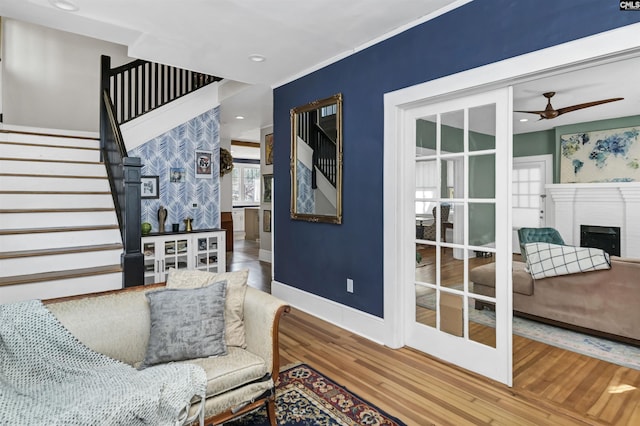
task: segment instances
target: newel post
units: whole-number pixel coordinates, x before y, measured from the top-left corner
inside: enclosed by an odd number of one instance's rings
[[[123,287],[131,287],[140,285],[144,285],[144,258],[141,249],[141,178],[140,180],[142,166],[140,158],[136,157],[123,157],[124,181],[124,192],[123,225],[124,229],[123,236],[124,251],[121,258],[121,262],[123,269]]]

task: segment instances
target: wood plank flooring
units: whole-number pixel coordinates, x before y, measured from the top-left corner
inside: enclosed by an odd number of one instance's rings
[[[514,387],[510,388],[407,347],[395,350],[382,346],[295,309],[283,317],[280,327],[280,353],[282,365],[305,362],[355,393],[410,425],[636,425],[640,425],[640,370],[629,369],[550,346],[518,336],[513,336],[513,355]],[[270,279],[270,272],[255,280],[264,288]],[[257,275],[260,270],[270,271],[270,267],[252,268],[250,274]],[[244,262],[258,262],[245,257]]]

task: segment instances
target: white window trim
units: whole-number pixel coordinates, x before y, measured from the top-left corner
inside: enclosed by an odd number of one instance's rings
[[[260,164],[246,163],[234,163],[234,171],[239,169],[240,181],[240,200],[237,201],[233,200],[233,181],[231,189],[232,193],[232,206],[235,207],[260,206],[262,194],[261,191],[262,180],[261,175],[261,168]],[[248,168],[256,169],[258,173],[258,183],[256,187],[258,194],[258,201],[244,201],[244,175],[243,170]]]

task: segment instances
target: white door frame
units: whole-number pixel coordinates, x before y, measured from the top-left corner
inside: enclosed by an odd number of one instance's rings
[[[397,142],[405,139],[403,121],[404,110],[413,105],[431,103],[457,95],[480,92],[566,71],[578,67],[588,67],[598,63],[615,61],[630,56],[636,56],[640,51],[640,23],[630,25],[477,68],[385,94],[384,99],[383,203],[383,259],[385,345],[395,348],[404,346],[404,331],[406,326],[403,313],[403,284],[399,264],[400,260],[409,258],[402,236],[412,235],[411,224],[398,220],[404,216],[407,202],[414,196],[410,187],[399,187],[397,183],[406,181],[408,170],[397,155]]]

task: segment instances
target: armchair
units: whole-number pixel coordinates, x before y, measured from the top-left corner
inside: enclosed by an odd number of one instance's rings
[[[525,227],[518,230],[518,234],[520,247],[520,251],[522,256],[522,261],[526,263],[526,253],[524,247],[525,243],[538,242],[543,242],[562,245],[566,245],[559,232],[554,228],[547,227],[541,228],[529,228]]]
[[[434,218],[433,223],[423,228],[423,239],[428,240],[434,241],[436,238],[436,224],[437,226],[436,217],[436,206],[432,210],[432,214]],[[443,204],[440,206],[441,214],[440,226],[441,230],[441,236],[446,242],[444,223],[448,222],[448,220],[450,209],[450,205],[446,204]]]

